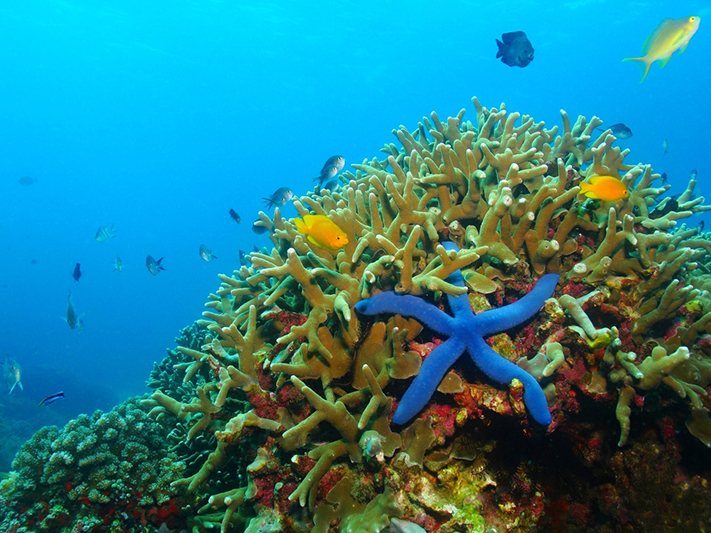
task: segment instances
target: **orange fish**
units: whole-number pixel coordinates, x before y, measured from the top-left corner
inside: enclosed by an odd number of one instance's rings
[[[631,60],[643,62],[645,66],[645,71],[640,83],[645,79],[652,63],[659,60],[661,68],[665,66],[675,51],[684,52],[690,40],[698,29],[701,17],[691,16],[678,19],[665,18],[655,30],[648,37],[643,46],[643,57],[627,57],[623,61]]]
[[[327,249],[331,251],[338,251],[349,242],[345,233],[329,217],[322,215],[305,215],[302,219],[296,218],[294,221],[296,228],[299,232],[307,236],[307,240],[316,245]]]
[[[612,202],[620,199],[629,197],[630,193],[625,184],[617,178],[610,176],[593,176],[589,182],[580,182],[580,194],[592,199],[598,199]]]

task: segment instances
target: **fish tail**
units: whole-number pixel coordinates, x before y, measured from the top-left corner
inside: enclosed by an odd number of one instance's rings
[[[579,195],[584,195],[591,189],[592,185],[590,183],[584,182],[579,183],[580,189]]]
[[[498,39],[496,39],[496,41],[498,48],[497,55],[496,53],[496,58],[498,58],[502,57],[506,48],[506,45]]]
[[[298,232],[303,234],[307,234],[308,232],[307,228],[303,220],[299,218],[295,218],[294,220],[294,224]]]
[[[640,83],[642,83],[646,77],[649,71],[651,64],[652,63],[648,61],[646,57],[628,57],[623,59],[623,61],[638,61],[644,63],[644,71],[642,79],[641,78]]]

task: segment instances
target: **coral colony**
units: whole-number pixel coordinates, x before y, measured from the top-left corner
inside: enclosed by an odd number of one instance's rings
[[[397,531],[556,531],[658,530],[664,523],[694,531],[711,520],[711,497],[706,470],[694,471],[694,459],[708,464],[711,428],[707,390],[711,381],[711,240],[677,221],[709,209],[694,193],[694,178],[671,205],[660,177],[648,164],[628,164],[610,131],[592,135],[602,120],[579,117],[574,124],[562,110],[563,130],[500,108],[485,109],[474,97],[475,118],[468,122],[464,110],[443,122],[434,112],[410,132],[402,126],[393,132],[402,147],[387,143],[384,159],[366,160],[347,173],[338,192],[320,189],[293,202],[300,216],[327,216],[345,235],[347,244],[330,250],[310,240],[276,209],[273,218],[261,212],[259,222],[274,243],[271,251],[256,252],[210,296],[204,318],[182,331],[177,347],[151,374],[152,396],[128,401],[110,413],[81,417],[61,430],[45,427],[23,446],[2,486],[2,531],[125,531],[378,533],[395,519]],[[597,175],[620,179],[630,194],[614,202],[581,197],[580,184]]]

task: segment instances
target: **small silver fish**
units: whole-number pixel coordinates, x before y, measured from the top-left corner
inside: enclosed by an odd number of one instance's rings
[[[9,392],[8,394],[11,394],[15,387],[19,386],[20,390],[24,390],[21,381],[21,366],[12,357],[6,356],[4,364],[4,376]]]
[[[121,259],[117,254],[116,257],[112,264],[114,266],[113,271],[117,271],[115,272],[121,273],[123,269],[123,264]]]
[[[165,258],[163,257],[156,261],[149,253],[146,258],[146,266],[150,273],[154,276],[158,275],[161,270],[165,270],[165,268],[161,265],[161,261]]]
[[[73,329],[77,328],[78,321],[79,319],[77,315],[76,310],[74,306],[71,291],[68,296],[68,304],[66,321],[70,328]]]
[[[199,254],[202,259],[207,262],[211,262],[212,260],[217,258],[212,252],[211,250],[207,248],[204,244],[201,244],[199,250]]]
[[[663,147],[663,153],[667,155],[669,143],[668,139],[664,139],[662,147]]]
[[[98,227],[95,237],[95,240],[100,243],[106,242],[116,236],[117,230],[113,228],[113,223]]]
[[[697,169],[692,169],[690,176],[690,180],[696,180],[698,175],[698,173]]]

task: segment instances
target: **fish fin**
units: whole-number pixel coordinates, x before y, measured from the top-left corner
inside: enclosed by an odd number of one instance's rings
[[[660,62],[660,68],[663,68],[668,62],[671,58],[671,53],[670,55],[664,58],[660,58],[658,61]]]
[[[16,383],[14,384],[13,384],[8,393],[9,396],[13,391],[17,383]]]
[[[522,31],[514,31],[516,32],[511,32],[502,34],[502,37],[503,43],[507,45],[511,43],[512,41],[518,37],[522,36],[526,37],[526,34]]]
[[[308,233],[308,229],[305,224],[303,220],[299,218],[295,218],[294,220],[294,224],[296,228],[299,233],[306,234]]]
[[[584,195],[589,198],[593,199],[597,199],[597,195],[594,191],[591,183],[585,182],[581,182],[579,185],[581,189],[579,193],[580,195]]]
[[[318,223],[325,215],[315,215],[309,214],[311,215],[304,215],[303,218],[304,222],[309,228],[313,228],[314,224]]]
[[[18,386],[19,384],[20,390],[24,391],[24,389],[22,384],[19,380],[17,383]]]
[[[307,240],[313,244],[320,247],[325,247],[313,237],[311,235],[307,235]]]
[[[642,54],[647,54],[651,45],[662,30],[670,24],[674,22],[674,18],[664,18],[658,26],[645,40],[643,44],[642,50]]]
[[[504,52],[506,49],[506,45],[498,39],[496,39],[496,42],[498,46],[498,50],[496,56],[496,58],[500,58],[503,56]]]
[[[640,83],[642,83],[646,77],[649,71],[651,64],[647,59],[646,57],[628,57],[623,59],[623,61],[638,61],[643,63],[645,65],[641,68],[644,68],[644,71],[642,79],[641,78]]]

